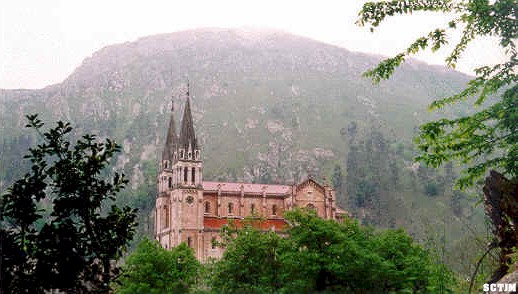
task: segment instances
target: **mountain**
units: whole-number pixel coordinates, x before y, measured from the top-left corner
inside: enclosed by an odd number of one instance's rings
[[[66,120],[72,122],[78,135],[87,132],[115,138],[124,148],[115,163],[116,168],[124,169],[131,179],[131,185],[121,200],[139,205],[144,216],[152,210],[156,179],[157,155],[161,153],[173,96],[177,125],[182,111],[187,78],[191,83],[192,106],[197,135],[203,149],[204,179],[292,183],[304,178],[309,170],[320,177],[325,176],[339,187],[338,202],[363,221],[384,226],[402,226],[422,238],[427,223],[448,225],[448,232],[454,235],[465,230],[464,225],[475,213],[467,204],[466,195],[456,195],[451,189],[451,177],[457,168],[435,171],[420,167],[412,162],[414,152],[411,142],[419,124],[432,118],[425,108],[432,100],[454,93],[463,87],[470,77],[451,70],[411,60],[397,71],[393,78],[376,86],[360,75],[380,61],[381,57],[356,52],[278,31],[223,29],[200,29],[146,37],[130,42],[105,47],[89,57],[63,82],[38,90],[0,90],[0,143],[3,163],[0,168],[0,191],[23,172],[22,153],[38,139],[24,128],[24,114],[40,113],[44,121]],[[459,114],[466,111],[462,106],[444,111],[441,115]]]

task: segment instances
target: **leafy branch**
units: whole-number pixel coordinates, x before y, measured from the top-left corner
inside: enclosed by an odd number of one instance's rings
[[[472,115],[454,119],[441,119],[421,125],[419,136],[415,140],[421,153],[416,158],[435,168],[451,160],[457,160],[466,167],[457,183],[462,188],[471,185],[490,168],[501,169],[507,176],[514,177],[518,175],[517,161],[518,163],[517,130],[518,120],[517,53],[515,42],[518,36],[517,6],[514,0],[497,0],[491,3],[487,0],[438,1],[430,0],[397,0],[393,1],[370,2],[365,4],[359,14],[358,25],[363,26],[370,25],[371,32],[389,16],[411,14],[415,11],[424,11],[454,14],[446,29],[437,29],[416,40],[404,51],[393,57],[383,60],[373,69],[366,71],[363,75],[372,79],[375,84],[390,78],[396,69],[410,56],[428,48],[435,52],[446,44],[449,34],[459,27],[463,27],[460,40],[445,60],[447,66],[454,68],[470,43],[481,37],[498,37],[501,48],[506,52],[508,59],[500,64],[481,67],[475,70],[476,77],[469,82],[464,90],[456,94],[438,99],[431,103],[429,109],[434,110],[475,97],[473,104],[483,109]],[[495,96],[500,98],[488,99]]]

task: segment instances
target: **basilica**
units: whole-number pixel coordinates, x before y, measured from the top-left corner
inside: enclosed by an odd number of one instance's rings
[[[261,218],[260,227],[264,230],[273,230],[280,233],[285,229],[286,223],[283,217],[285,211],[298,207],[307,207],[315,210],[321,218],[341,220],[345,212],[337,207],[334,190],[326,184],[319,183],[310,177],[295,185],[281,185],[203,181],[203,171],[202,152],[196,137],[191,110],[189,91],[187,91],[185,106],[178,136],[172,108],[164,147],[159,166],[155,224],[156,238],[164,248],[171,248],[183,242],[193,249],[198,260],[204,261],[211,257],[220,258],[225,250],[215,245],[219,237],[220,229],[231,220],[238,226],[243,218],[256,216]]]

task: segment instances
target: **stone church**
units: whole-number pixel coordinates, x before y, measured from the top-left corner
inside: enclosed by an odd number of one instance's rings
[[[314,208],[320,217],[327,219],[341,219],[345,212],[336,206],[334,190],[326,184],[318,183],[310,177],[304,181],[295,185],[278,185],[226,182],[203,181],[203,172],[202,151],[197,140],[194,128],[188,89],[180,130],[178,137],[172,108],[164,147],[159,167],[156,207],[156,238],[164,248],[171,248],[184,242],[193,249],[198,260],[203,261],[210,257],[217,258],[222,257],[223,249],[215,246],[214,241],[218,240],[221,227],[233,219],[238,226],[241,219],[250,216],[259,216],[265,220],[261,222],[261,229],[282,232],[286,224],[283,215],[285,211],[298,207]]]

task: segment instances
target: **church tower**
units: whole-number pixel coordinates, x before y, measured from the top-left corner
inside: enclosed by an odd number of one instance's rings
[[[167,134],[159,165],[159,170],[157,182],[157,194],[155,215],[156,221],[155,227],[157,240],[161,243],[164,248],[171,248],[171,240],[169,234],[171,226],[171,199],[173,187],[173,182],[176,176],[175,170],[173,168],[174,157],[177,147],[178,138],[177,138],[175,121],[174,116],[174,101],[171,99],[171,112]]]
[[[203,196],[201,151],[195,134],[190,103],[190,89],[188,83],[187,87],[186,100],[181,125],[179,138],[177,136],[172,112],[162,157],[158,182],[158,194],[156,206],[157,220],[156,228],[157,232],[156,239],[167,249],[178,245],[183,242],[194,250],[199,259],[201,259],[203,239],[202,235],[203,229]]]

